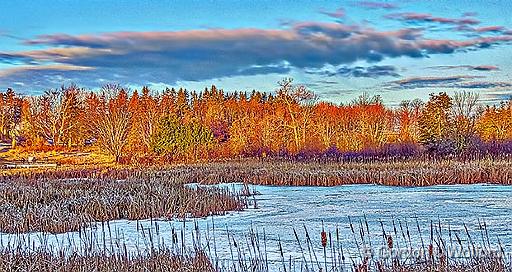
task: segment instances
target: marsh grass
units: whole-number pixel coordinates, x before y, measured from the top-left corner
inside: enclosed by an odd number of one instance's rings
[[[175,172],[145,174],[125,170],[117,172],[101,172],[85,175],[81,172],[56,172],[44,174],[33,173],[30,175],[5,178],[0,184],[0,232],[19,233],[43,231],[54,233],[60,233],[79,230],[93,222],[98,222],[119,219],[125,219],[134,220],[152,218],[167,218],[200,217],[224,214],[229,211],[238,211],[246,208],[246,198],[226,189],[210,187],[192,187],[184,185],[186,176]]]
[[[484,222],[475,230],[470,230],[464,223],[455,231],[452,226],[443,225],[437,221],[423,226],[413,219],[393,220],[389,222],[367,222],[366,217],[351,218],[346,228],[350,232],[342,232],[342,227],[322,228],[320,233],[313,233],[306,225],[293,228],[295,248],[288,248],[272,235],[253,228],[241,236],[225,228],[215,228],[215,224],[205,230],[199,230],[198,225],[177,227],[173,224],[169,232],[162,232],[161,227],[162,222],[152,221],[149,226],[136,224],[142,238],[135,248],[128,248],[119,232],[112,232],[108,222],[94,229],[80,232],[79,245],[68,246],[73,240],[64,235],[52,242],[53,236],[44,234],[37,239],[38,243],[19,235],[0,246],[0,271],[206,271],[245,272],[284,271],[288,272],[351,271],[361,272],[366,271],[478,271],[482,272],[499,271],[512,271],[510,256],[506,254],[500,241],[491,237]],[[381,223],[381,231],[372,233],[372,226]],[[230,253],[222,255],[217,250],[227,246]],[[219,243],[223,239],[228,242]]]
[[[485,183],[510,185],[512,181],[512,160],[461,160],[422,161],[415,160],[395,162],[303,162],[247,160],[155,167],[144,169],[133,166],[121,166],[109,168],[91,166],[69,167],[60,167],[56,169],[40,169],[28,171],[4,171],[0,177],[0,231],[11,233],[41,231],[58,233],[76,230],[92,222],[120,219],[168,218],[181,217],[200,217],[223,214],[228,211],[238,211],[244,209],[251,201],[256,208],[255,190],[251,191],[249,184],[281,186],[333,186],[349,184],[375,184],[397,186],[427,186],[445,184],[466,184]],[[190,183],[205,184],[232,183],[244,183],[242,192],[231,192],[226,189],[198,186],[193,187],[185,185]]]
[[[195,174],[195,180],[204,183],[210,183],[237,182],[262,185],[289,186],[332,186],[352,184],[375,184],[391,186],[425,186],[455,184],[469,184],[484,183],[508,185],[512,184],[512,160],[481,160],[463,161],[453,160],[425,161],[417,160],[394,162],[349,162],[345,163],[331,162],[302,162],[245,160],[243,161],[235,161],[189,165],[182,167],[183,171],[189,171]]]
[[[95,271],[99,272],[124,271],[179,271],[204,272],[215,271],[210,262],[204,254],[198,253],[193,256],[175,256],[167,252],[157,252],[147,255],[106,255],[100,254],[87,256],[73,255],[68,257],[40,252],[13,252],[5,251],[0,253],[0,271],[13,271],[70,272]]]
[[[236,183],[282,186],[333,186],[351,184],[376,184],[392,186],[426,186],[452,184],[469,184],[484,183],[508,185],[512,184],[512,160],[508,158],[494,159],[485,158],[465,161],[456,159],[426,160],[394,160],[378,161],[374,160],[349,162],[325,160],[293,161],[274,159],[247,159],[187,164],[146,167],[120,165],[107,167],[91,165],[69,166],[59,167],[55,169],[33,169],[29,170],[19,169],[2,171],[0,175],[0,182],[16,180],[33,180],[48,179],[57,180],[87,178],[110,180],[126,179],[130,177],[137,177],[141,179],[162,176],[170,176],[174,183],[198,183],[203,184]]]

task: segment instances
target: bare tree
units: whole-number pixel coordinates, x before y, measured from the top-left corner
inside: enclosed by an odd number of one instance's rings
[[[382,104],[384,102],[383,101],[380,95],[377,95],[371,96],[366,92],[364,92],[356,98],[352,100],[351,104],[354,105],[361,106],[365,106],[378,104]]]
[[[137,111],[138,122],[138,131],[140,135],[142,141],[146,147],[147,151],[151,149],[153,137],[157,131],[158,125],[162,118],[165,113],[161,111],[160,106],[159,108],[160,98],[156,95],[151,95],[148,87],[143,87],[142,91],[142,95],[140,103],[141,110]]]
[[[452,112],[454,116],[454,133],[453,138],[456,139],[457,147],[460,150],[467,148],[475,134],[476,126],[476,122],[478,118],[481,113],[478,106],[478,102],[479,96],[475,93],[464,91],[460,92],[456,92],[453,98]]]
[[[9,88],[5,94],[0,92],[0,133],[2,137],[9,137],[11,140],[11,144],[12,148],[16,148],[16,138],[19,132],[21,119],[22,103],[23,102],[22,98],[18,97],[13,90]]]
[[[88,100],[88,111],[90,114],[90,129],[93,135],[96,139],[101,147],[111,155],[115,157],[116,162],[119,162],[127,143],[128,134],[131,127],[131,114],[128,108],[128,96],[125,90],[118,85],[108,84],[103,87],[101,95],[99,97],[93,94]]]
[[[460,116],[465,118],[469,120],[475,120],[477,116],[478,110],[477,104],[478,106],[479,94],[465,91],[460,92],[456,92],[453,98],[453,109],[455,116]]]
[[[289,78],[288,77],[278,83],[280,87],[277,91],[277,98],[283,102],[286,107],[287,113],[289,120],[285,120],[283,124],[284,127],[291,130],[293,135],[296,150],[299,150],[305,141],[307,128],[310,124],[311,119],[313,112],[313,107],[317,98],[315,94],[303,85],[299,85],[297,86],[293,85],[293,79]]]
[[[453,103],[452,108],[453,114],[455,118],[457,131],[459,134],[463,134],[469,136],[473,134],[475,130],[476,121],[481,113],[481,111],[478,106],[479,94],[465,91],[460,92],[456,92],[453,98]]]
[[[52,142],[52,144],[58,146],[63,144],[67,139],[70,144],[71,132],[79,126],[77,119],[80,113],[81,102],[79,98],[79,90],[74,84],[69,87],[62,87],[59,89],[46,91],[44,95],[30,98],[30,107],[29,122],[34,132],[45,139]]]

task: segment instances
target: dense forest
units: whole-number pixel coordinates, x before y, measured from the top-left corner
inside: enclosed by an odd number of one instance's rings
[[[73,85],[48,91],[38,96],[19,96],[10,88],[0,96],[0,133],[4,141],[10,142],[13,148],[44,149],[80,149],[95,146],[120,162],[143,162],[247,157],[288,156],[298,158],[316,157],[399,156],[403,157],[420,155],[441,156],[494,153],[499,154],[512,154],[512,100],[493,106],[480,105],[476,94],[468,92],[460,92],[451,97],[442,92],[431,94],[428,101],[404,101],[397,107],[386,107],[379,96],[371,97],[364,94],[350,103],[339,105],[319,100],[315,94],[303,85],[295,85],[292,79],[285,79],[279,83],[275,92],[225,92],[213,86],[201,92],[190,92],[185,89],[168,89],[158,92],[145,87],[140,90],[129,91],[118,85],[110,84],[95,92]]]

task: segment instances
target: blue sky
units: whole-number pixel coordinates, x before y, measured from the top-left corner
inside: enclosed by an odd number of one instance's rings
[[[228,91],[257,89],[264,91],[275,91],[277,81],[285,77],[292,77],[299,83],[305,84],[319,95],[320,99],[337,103],[349,101],[363,92],[381,95],[386,103],[394,106],[404,99],[427,98],[429,93],[443,91],[450,93],[463,90],[478,92],[485,103],[496,103],[512,95],[512,44],[511,1],[496,1],[425,1],[219,1],[56,1],[1,1],[0,9],[0,89],[12,88],[24,94],[38,94],[61,85],[73,83],[97,90],[103,83],[116,82],[134,89],[146,84],[157,90],[169,86],[200,90],[213,84]]]

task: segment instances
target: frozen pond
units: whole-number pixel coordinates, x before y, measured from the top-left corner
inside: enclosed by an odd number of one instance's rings
[[[285,258],[301,259],[300,248],[294,233],[295,228],[304,251],[307,245],[305,226],[310,236],[312,245],[317,254],[322,254],[321,237],[322,224],[327,232],[332,234],[332,240],[336,240],[335,233],[339,232],[339,243],[343,246],[347,256],[356,256],[359,250],[350,227],[350,220],[355,228],[356,236],[360,241],[359,228],[366,229],[365,216],[373,245],[384,246],[381,221],[387,234],[393,236],[396,247],[421,246],[420,239],[424,239],[425,243],[429,243],[431,220],[437,227],[440,221],[442,228],[441,233],[446,239],[447,243],[455,243],[456,236],[449,237],[448,229],[457,234],[463,241],[467,240],[463,224],[467,226],[475,243],[481,243],[485,232],[478,227],[486,224],[491,245],[498,245],[498,236],[508,254],[512,249],[512,187],[489,185],[459,185],[424,187],[391,187],[371,185],[352,185],[333,187],[287,187],[249,186],[262,194],[255,196],[257,208],[252,207],[242,212],[234,212],[227,215],[186,221],[184,236],[186,245],[199,244],[210,255],[216,255],[219,260],[232,259],[231,254],[239,249],[247,251],[251,245],[249,232],[258,233],[261,251],[266,246],[267,255],[270,263],[278,264],[281,257],[278,250],[278,241],[281,240]],[[182,221],[151,220],[136,221],[119,220],[110,222],[110,233],[104,237],[99,223],[97,231],[91,229],[87,232],[63,234],[44,236],[38,233],[30,234],[30,244],[57,241],[61,245],[67,245],[77,248],[88,239],[96,239],[101,245],[106,238],[107,249],[109,243],[124,244],[129,251],[145,250],[150,228],[154,241],[168,245],[172,244],[172,228],[176,231],[178,240],[181,240],[181,232],[183,225]],[[201,241],[194,241],[192,235],[196,222],[201,234]],[[1,240],[4,246],[9,241],[14,241],[12,235],[3,234]],[[223,185],[239,190],[242,186],[238,184]],[[401,233],[407,233],[410,228],[410,238]],[[237,241],[237,247],[234,247],[233,239]]]

